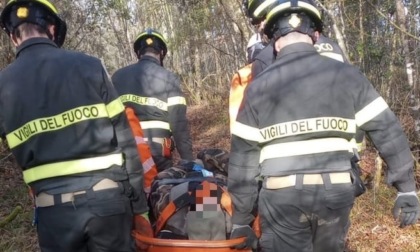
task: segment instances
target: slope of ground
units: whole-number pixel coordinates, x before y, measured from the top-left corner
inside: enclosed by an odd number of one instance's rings
[[[24,252],[39,251],[37,243],[36,228],[32,227],[33,207],[32,202],[28,195],[28,190],[23,181],[21,171],[16,165],[13,156],[8,153],[4,144],[0,148],[0,224],[0,247],[0,251],[9,252]],[[15,211],[18,213],[15,219],[9,221],[5,221],[6,217],[12,215],[10,214]],[[21,207],[22,211],[18,210]]]
[[[372,189],[357,199],[351,214],[352,223],[348,237],[348,251],[355,252],[411,252],[420,251],[420,223],[410,227],[401,229],[393,219],[391,213],[395,195],[395,190],[382,184],[379,188]],[[33,210],[32,203],[28,196],[26,187],[23,183],[20,170],[16,167],[13,157],[8,155],[4,145],[0,150],[0,221],[10,214],[16,206],[21,206],[23,210],[16,218],[0,228],[0,252],[26,252],[39,251],[37,244],[36,231],[31,225]],[[191,106],[188,111],[190,122],[194,154],[205,148],[221,148],[229,150],[230,138],[228,123],[227,104],[217,104],[213,105],[207,105]],[[363,156],[362,164],[365,175],[369,176],[374,172],[376,152],[367,150]]]

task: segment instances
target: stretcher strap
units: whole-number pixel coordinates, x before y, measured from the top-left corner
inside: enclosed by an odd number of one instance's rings
[[[180,209],[190,204],[192,199],[191,194],[190,192],[186,192],[178,197],[174,200],[170,202],[169,203],[163,210],[160,214],[156,222],[155,235],[157,235],[162,229],[170,217]]]

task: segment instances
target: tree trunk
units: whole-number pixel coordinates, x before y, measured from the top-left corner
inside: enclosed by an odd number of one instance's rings
[[[396,10],[396,22],[398,26],[399,32],[401,38],[402,48],[407,77],[407,82],[411,90],[410,99],[410,106],[413,118],[415,122],[415,128],[416,134],[419,139],[420,135],[420,102],[418,89],[414,83],[413,71],[413,67],[414,63],[413,62],[410,54],[409,41],[409,37],[407,36],[406,11],[404,4],[402,0],[395,0]]]

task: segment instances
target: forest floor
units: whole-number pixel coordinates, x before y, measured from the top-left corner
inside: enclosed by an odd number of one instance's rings
[[[380,186],[371,188],[363,195],[356,200],[351,215],[351,225],[347,239],[347,252],[411,252],[420,251],[420,221],[415,225],[404,228],[399,228],[397,223],[393,220],[391,212],[396,194],[395,190],[384,184],[382,177]],[[36,228],[31,226],[33,211],[32,201],[29,197],[27,189],[23,182],[20,169],[16,166],[13,156],[9,155],[4,144],[0,149],[0,252],[27,252],[38,251]],[[214,105],[199,105],[189,107],[188,113],[193,141],[193,150],[195,154],[202,149],[211,148],[219,148],[229,150],[230,146],[230,135],[228,127],[228,121],[227,104],[218,104]],[[368,148],[362,156],[361,166],[365,177],[371,180],[375,171],[375,164],[376,152]],[[14,210],[18,212],[17,217],[10,222],[4,223],[5,218]]]

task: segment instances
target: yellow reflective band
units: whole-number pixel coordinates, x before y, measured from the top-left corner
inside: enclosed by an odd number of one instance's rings
[[[262,138],[262,142],[272,141],[271,140],[297,135],[319,132],[337,132],[356,133],[356,125],[355,120],[337,117],[320,117],[318,118],[312,118],[287,122],[274,125],[261,129],[259,132]]]
[[[17,129],[8,134],[6,137],[10,148],[14,148],[23,143],[32,137],[38,134],[62,129],[64,128],[83,121],[88,120],[108,117],[108,113],[106,108],[104,104],[94,104],[96,105],[83,106],[66,111],[60,114],[54,116],[36,119],[29,122]]]
[[[53,13],[58,14],[58,12],[54,5],[48,1],[46,0],[34,0],[37,2],[46,7],[50,9]],[[17,3],[17,1],[16,0],[10,0],[6,5],[7,7],[10,3],[11,4],[15,2]]]
[[[232,126],[231,132],[232,134],[244,139],[257,142],[261,142],[262,140],[261,134],[259,133],[259,129],[241,123],[237,121],[235,121]]]
[[[121,99],[122,103],[130,102],[135,103],[141,105],[148,106],[152,106],[164,111],[167,111],[168,109],[168,105],[167,103],[156,98],[150,97],[143,97],[131,94],[120,95],[120,101]]]
[[[38,2],[47,7],[56,14],[58,13],[58,12],[54,5],[49,2],[50,1],[44,0],[35,0]]]
[[[359,143],[357,143],[357,148],[358,152],[361,152],[363,149],[363,142]]]
[[[90,158],[68,161],[52,163],[30,168],[30,169],[23,171],[23,177],[26,184],[43,179],[75,174],[87,172],[91,171],[107,169],[113,165],[117,165],[121,166],[123,163],[123,157],[121,153],[117,154],[113,154],[106,156]]]
[[[178,96],[176,97],[172,97],[168,98],[168,106],[179,105],[186,105],[186,99],[184,97]]]
[[[143,36],[153,36],[157,37],[162,40],[166,45],[167,43],[167,42],[165,38],[161,35],[155,32],[152,32],[150,35],[148,32],[144,32],[140,34],[139,34],[135,40],[136,41]]]
[[[266,18],[266,20],[270,20],[271,17],[275,14],[280,11],[282,11],[290,7],[291,7],[291,2],[287,2],[280,4],[271,10],[268,14]]]
[[[312,5],[308,3],[300,1],[298,1],[297,4],[301,9],[305,9],[314,14],[320,19],[321,19],[321,15],[318,9]],[[292,6],[290,1],[285,3],[280,4],[274,8],[269,12],[267,16],[267,20],[269,20],[271,17],[279,12],[283,11]]]
[[[339,54],[331,52],[321,52],[320,55],[331,58],[338,61],[343,62],[344,62],[343,56]]]
[[[254,11],[253,16],[259,18],[261,14],[261,12],[262,12],[268,7],[275,2],[279,0],[267,0],[265,1],[258,6]]]
[[[141,121],[140,124],[143,130],[144,129],[150,129],[157,128],[161,129],[170,130],[170,126],[169,123],[160,121]]]
[[[357,112],[355,117],[356,119],[357,126],[361,126],[367,122],[371,120],[387,109],[389,108],[387,103],[386,102],[382,97],[379,97],[373,101],[358,112]]]
[[[338,151],[351,151],[351,144],[346,139],[336,138],[326,138],[324,139],[318,139],[286,143],[282,143],[278,144],[268,145],[262,148],[260,156],[260,162],[261,164],[264,160],[276,158],[296,156],[322,153]]]
[[[117,98],[118,99],[113,100],[113,101],[106,105],[106,109],[108,113],[110,119],[121,113],[124,111],[124,106],[121,101],[121,100]]]
[[[248,126],[238,122],[234,122],[232,128],[232,134],[247,140],[255,141],[261,143],[267,142],[276,139],[297,135],[320,132],[337,132],[356,133],[356,124],[354,119],[350,119],[337,117],[320,117],[318,118],[311,118],[287,122],[274,125],[260,129]]]

